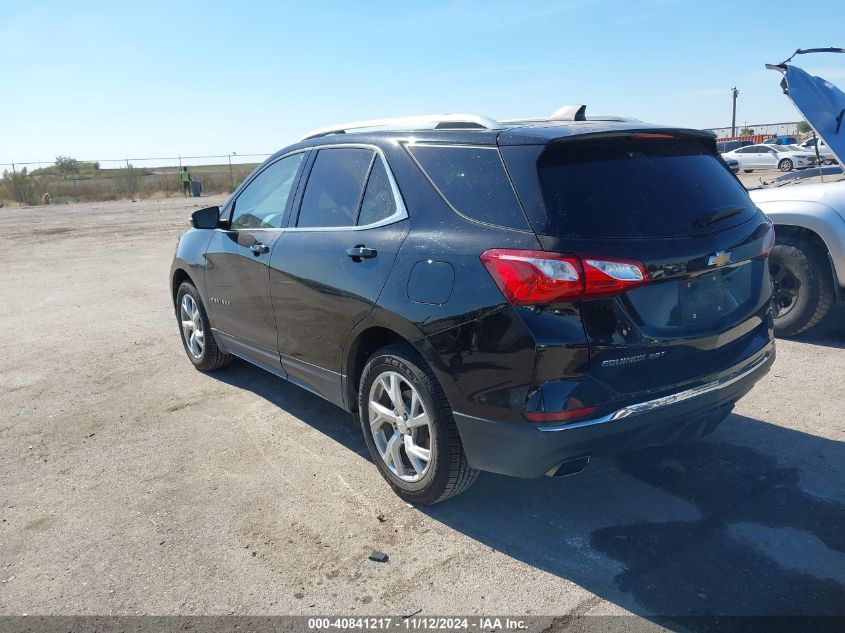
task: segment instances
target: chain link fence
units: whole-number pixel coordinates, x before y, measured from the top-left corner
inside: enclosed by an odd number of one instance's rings
[[[229,153],[215,155],[82,160],[61,156],[52,161],[31,161],[0,163],[0,206],[11,203],[22,206],[60,202],[99,201],[122,199],[161,198],[182,194],[183,188],[180,173],[187,166],[192,180],[199,181],[203,194],[223,194],[231,192],[256,166],[271,154],[267,153]],[[752,130],[751,134],[768,136],[797,135],[798,121],[773,123],[736,125],[735,131]],[[708,128],[720,138],[732,137],[732,127]]]
[[[788,122],[757,124],[737,124],[734,129],[730,126],[715,128],[708,128],[708,130],[714,132],[718,138],[727,138],[740,135],[742,130],[752,130],[751,135],[778,136],[798,136],[797,127],[800,122],[797,121],[793,122]]]

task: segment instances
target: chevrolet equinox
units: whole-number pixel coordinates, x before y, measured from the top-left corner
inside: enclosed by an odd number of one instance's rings
[[[773,228],[717,153],[714,136],[702,131],[651,125],[621,117],[586,117],[583,106],[572,106],[547,118],[502,122],[471,114],[361,122],[321,129],[263,162],[221,206],[196,211],[178,245],[169,281],[186,356],[201,371],[217,370],[236,356],[303,387],[354,414],[378,470],[401,497],[413,503],[432,504],[468,489],[481,470],[522,477],[569,475],[582,470],[591,457],[700,437],[714,429],[775,361],[768,256],[774,245]]]

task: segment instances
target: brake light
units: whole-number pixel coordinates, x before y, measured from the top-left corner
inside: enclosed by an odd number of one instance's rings
[[[567,255],[530,250],[492,249],[483,253],[480,258],[507,300],[513,305],[547,304],[562,301],[572,301],[613,295],[650,281],[644,265],[632,260],[614,258]]]
[[[632,140],[638,141],[645,140],[671,140],[676,138],[673,134],[659,133],[635,133],[631,135]]]
[[[763,239],[761,257],[765,258],[769,256],[775,245],[776,239],[773,223],[769,222],[767,228],[767,232]]]

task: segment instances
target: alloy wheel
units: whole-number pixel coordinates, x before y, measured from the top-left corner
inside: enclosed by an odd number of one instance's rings
[[[184,294],[181,303],[180,313],[183,337],[186,345],[190,353],[194,358],[198,359],[202,356],[205,345],[204,334],[202,319],[198,304],[190,294]]]
[[[368,402],[369,427],[378,452],[387,468],[400,479],[407,482],[416,482],[424,477],[430,468],[433,432],[432,421],[417,390],[405,377],[394,371],[385,371],[378,375],[371,385]]]
[[[794,307],[797,301],[801,287],[800,280],[785,266],[782,263],[770,260],[770,270],[773,287],[773,296],[775,305],[777,312],[775,316],[777,318],[782,317],[789,313]]]

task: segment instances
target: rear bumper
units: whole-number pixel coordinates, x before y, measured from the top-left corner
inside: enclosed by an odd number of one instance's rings
[[[713,430],[731,411],[736,401],[748,392],[759,379],[767,373],[775,358],[774,340],[755,354],[716,377],[688,389],[647,401],[627,405],[610,414],[600,417],[561,425],[549,426],[497,422],[458,413],[454,416],[468,460],[475,468],[518,477],[539,477],[567,461],[626,452],[647,446],[666,444],[682,439],[699,437]]]

